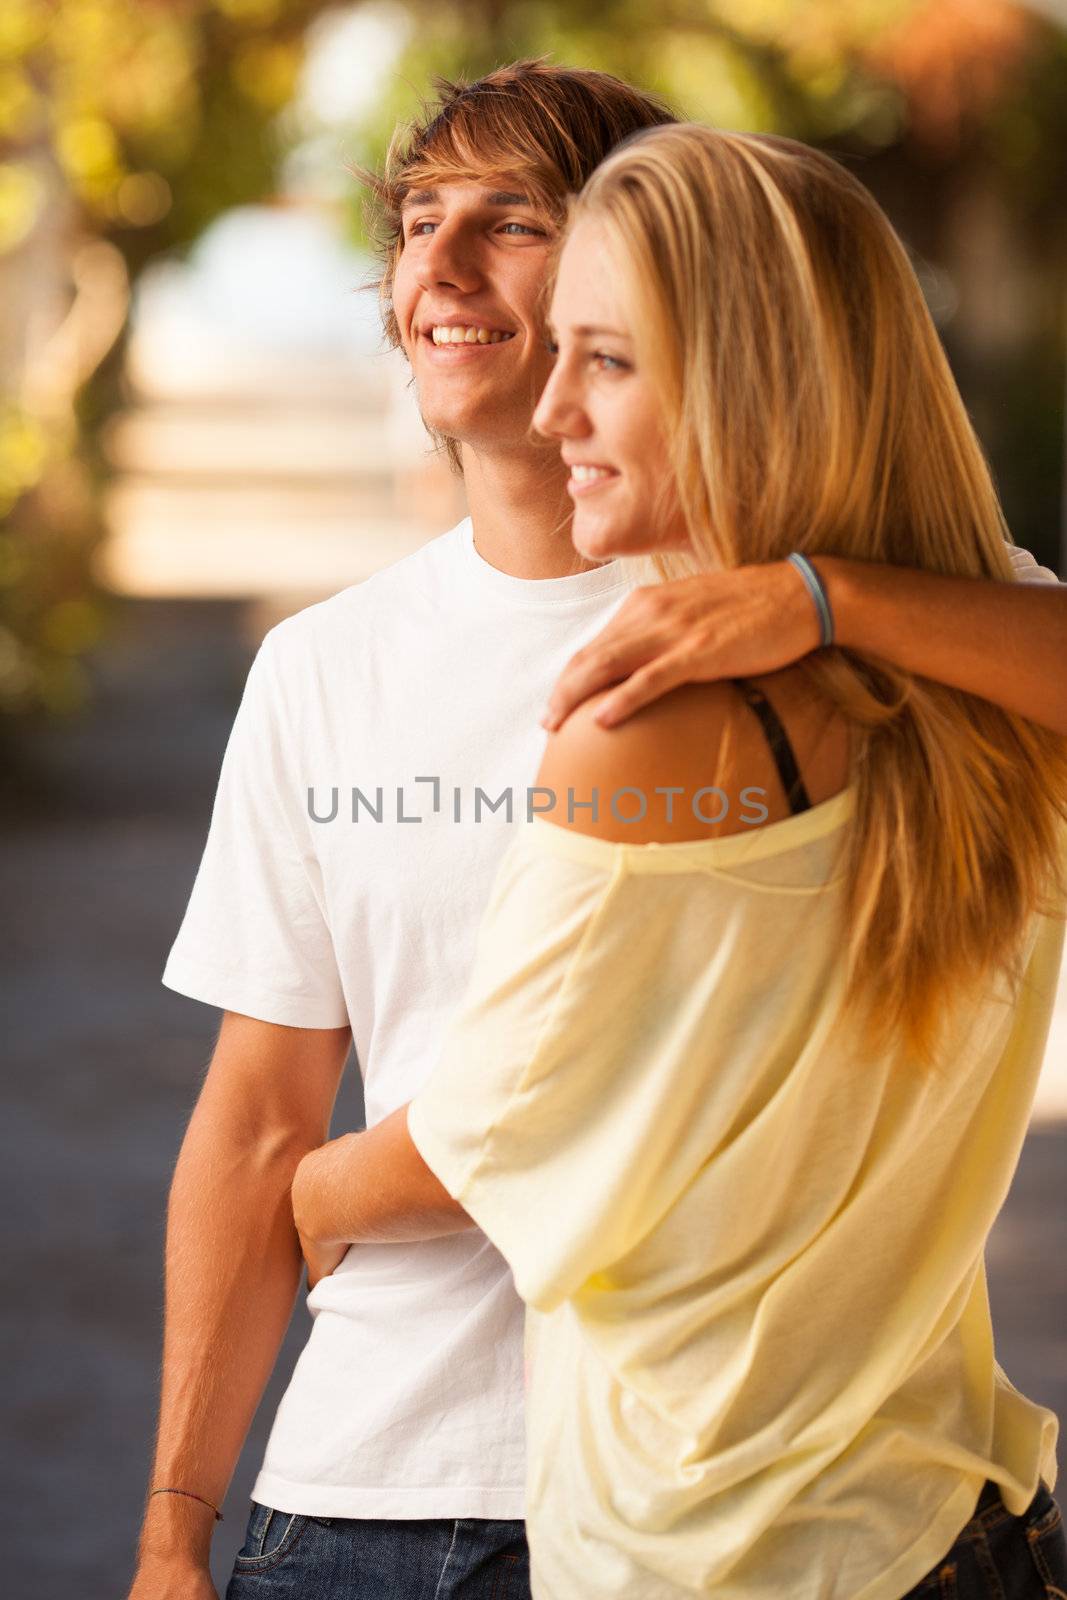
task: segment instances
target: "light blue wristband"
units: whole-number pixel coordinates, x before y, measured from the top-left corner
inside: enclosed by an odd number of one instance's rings
[[[821,628],[821,646],[825,647],[834,643],[834,624],[832,612],[824,584],[810,561],[802,554],[793,552],[786,558],[801,574],[810,593],[818,614]]]

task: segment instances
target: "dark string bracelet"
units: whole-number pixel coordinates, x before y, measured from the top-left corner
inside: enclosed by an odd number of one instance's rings
[[[222,1513],[210,1502],[193,1492],[178,1488],[163,1487],[154,1489],[150,1493],[149,1498],[156,1494],[163,1493],[174,1493],[195,1499],[211,1508],[217,1521],[224,1520]]]

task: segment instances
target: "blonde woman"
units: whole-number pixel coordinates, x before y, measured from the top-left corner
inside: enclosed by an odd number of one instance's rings
[[[983,1249],[1016,1167],[1039,1071],[1062,949],[1067,853],[1067,742],[1019,716],[834,645],[828,612],[824,648],[770,677],[678,688],[614,729],[598,727],[596,695],[549,738],[536,784],[555,804],[521,829],[498,871],[468,991],[429,1084],[356,1164],[298,1171],[293,1204],[312,1261],[318,1240],[396,1237],[406,1214],[423,1235],[477,1223],[508,1259],[527,1308],[528,1537],[537,1599],[899,1600],[903,1595],[1045,1597],[1067,1594],[1067,1552],[1054,1499],[1056,1416],[1015,1389],[994,1359]],[[633,559],[642,582],[794,556],[821,606],[820,555],[876,560],[975,578],[1011,578],[997,497],[901,245],[863,186],[828,158],[791,142],[678,124],[631,139],[598,169],[574,206],[549,313],[558,358],[535,419],[571,465],[575,545],[584,557]],[[387,1167],[391,1194],[367,1200]]]

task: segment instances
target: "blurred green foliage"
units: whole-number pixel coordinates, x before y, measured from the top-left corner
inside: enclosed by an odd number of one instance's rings
[[[532,56],[608,71],[663,96],[685,117],[753,131],[776,131],[818,143],[846,134],[860,148],[880,148],[900,136],[906,105],[900,89],[866,54],[871,45],[923,8],[919,0],[858,0],[848,7],[824,0],[672,0],[650,11],[647,0],[475,0],[410,0],[405,8],[416,20],[409,41],[371,116],[356,133],[362,159],[380,163],[395,126],[418,113],[434,77],[473,79],[503,61]],[[355,237],[364,238],[364,223],[357,209],[352,217]]]
[[[0,285],[8,321],[0,362],[0,718],[72,711],[85,701],[89,683],[79,660],[106,622],[107,601],[91,576],[91,557],[102,533],[98,508],[102,466],[96,451],[97,427],[112,404],[122,340],[87,373],[72,363],[66,393],[52,381],[44,407],[34,397],[34,370],[45,344],[34,294],[41,280],[55,280],[58,291],[70,300],[75,261],[88,240],[108,240],[122,253],[130,280],[152,256],[190,244],[213,218],[232,205],[271,196],[281,152],[276,115],[291,99],[302,63],[305,31],[325,0],[4,0],[0,8]]]

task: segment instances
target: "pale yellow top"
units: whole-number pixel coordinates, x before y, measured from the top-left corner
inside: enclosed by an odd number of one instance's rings
[[[999,989],[959,1022],[949,1073],[892,1072],[845,1036],[827,1037],[840,992],[842,864],[855,794],[851,788],[800,815],[727,837],[637,846],[584,836],[541,818],[520,827],[501,864],[479,936],[470,984],[433,1075],[408,1112],[412,1138],[429,1165],[508,1259],[528,1310],[528,1525],[535,1600],[661,1600],[708,1594],[729,1600],[898,1600],[944,1555],[971,1514],[986,1476],[998,1481],[1009,1509],[1021,1513],[1043,1479],[1054,1486],[1057,1417],[1014,1390],[994,1359],[983,1256],[986,1237],[1009,1188],[1028,1122],[1059,972],[1063,921],[1034,919],[1025,985],[1014,1010]]]

